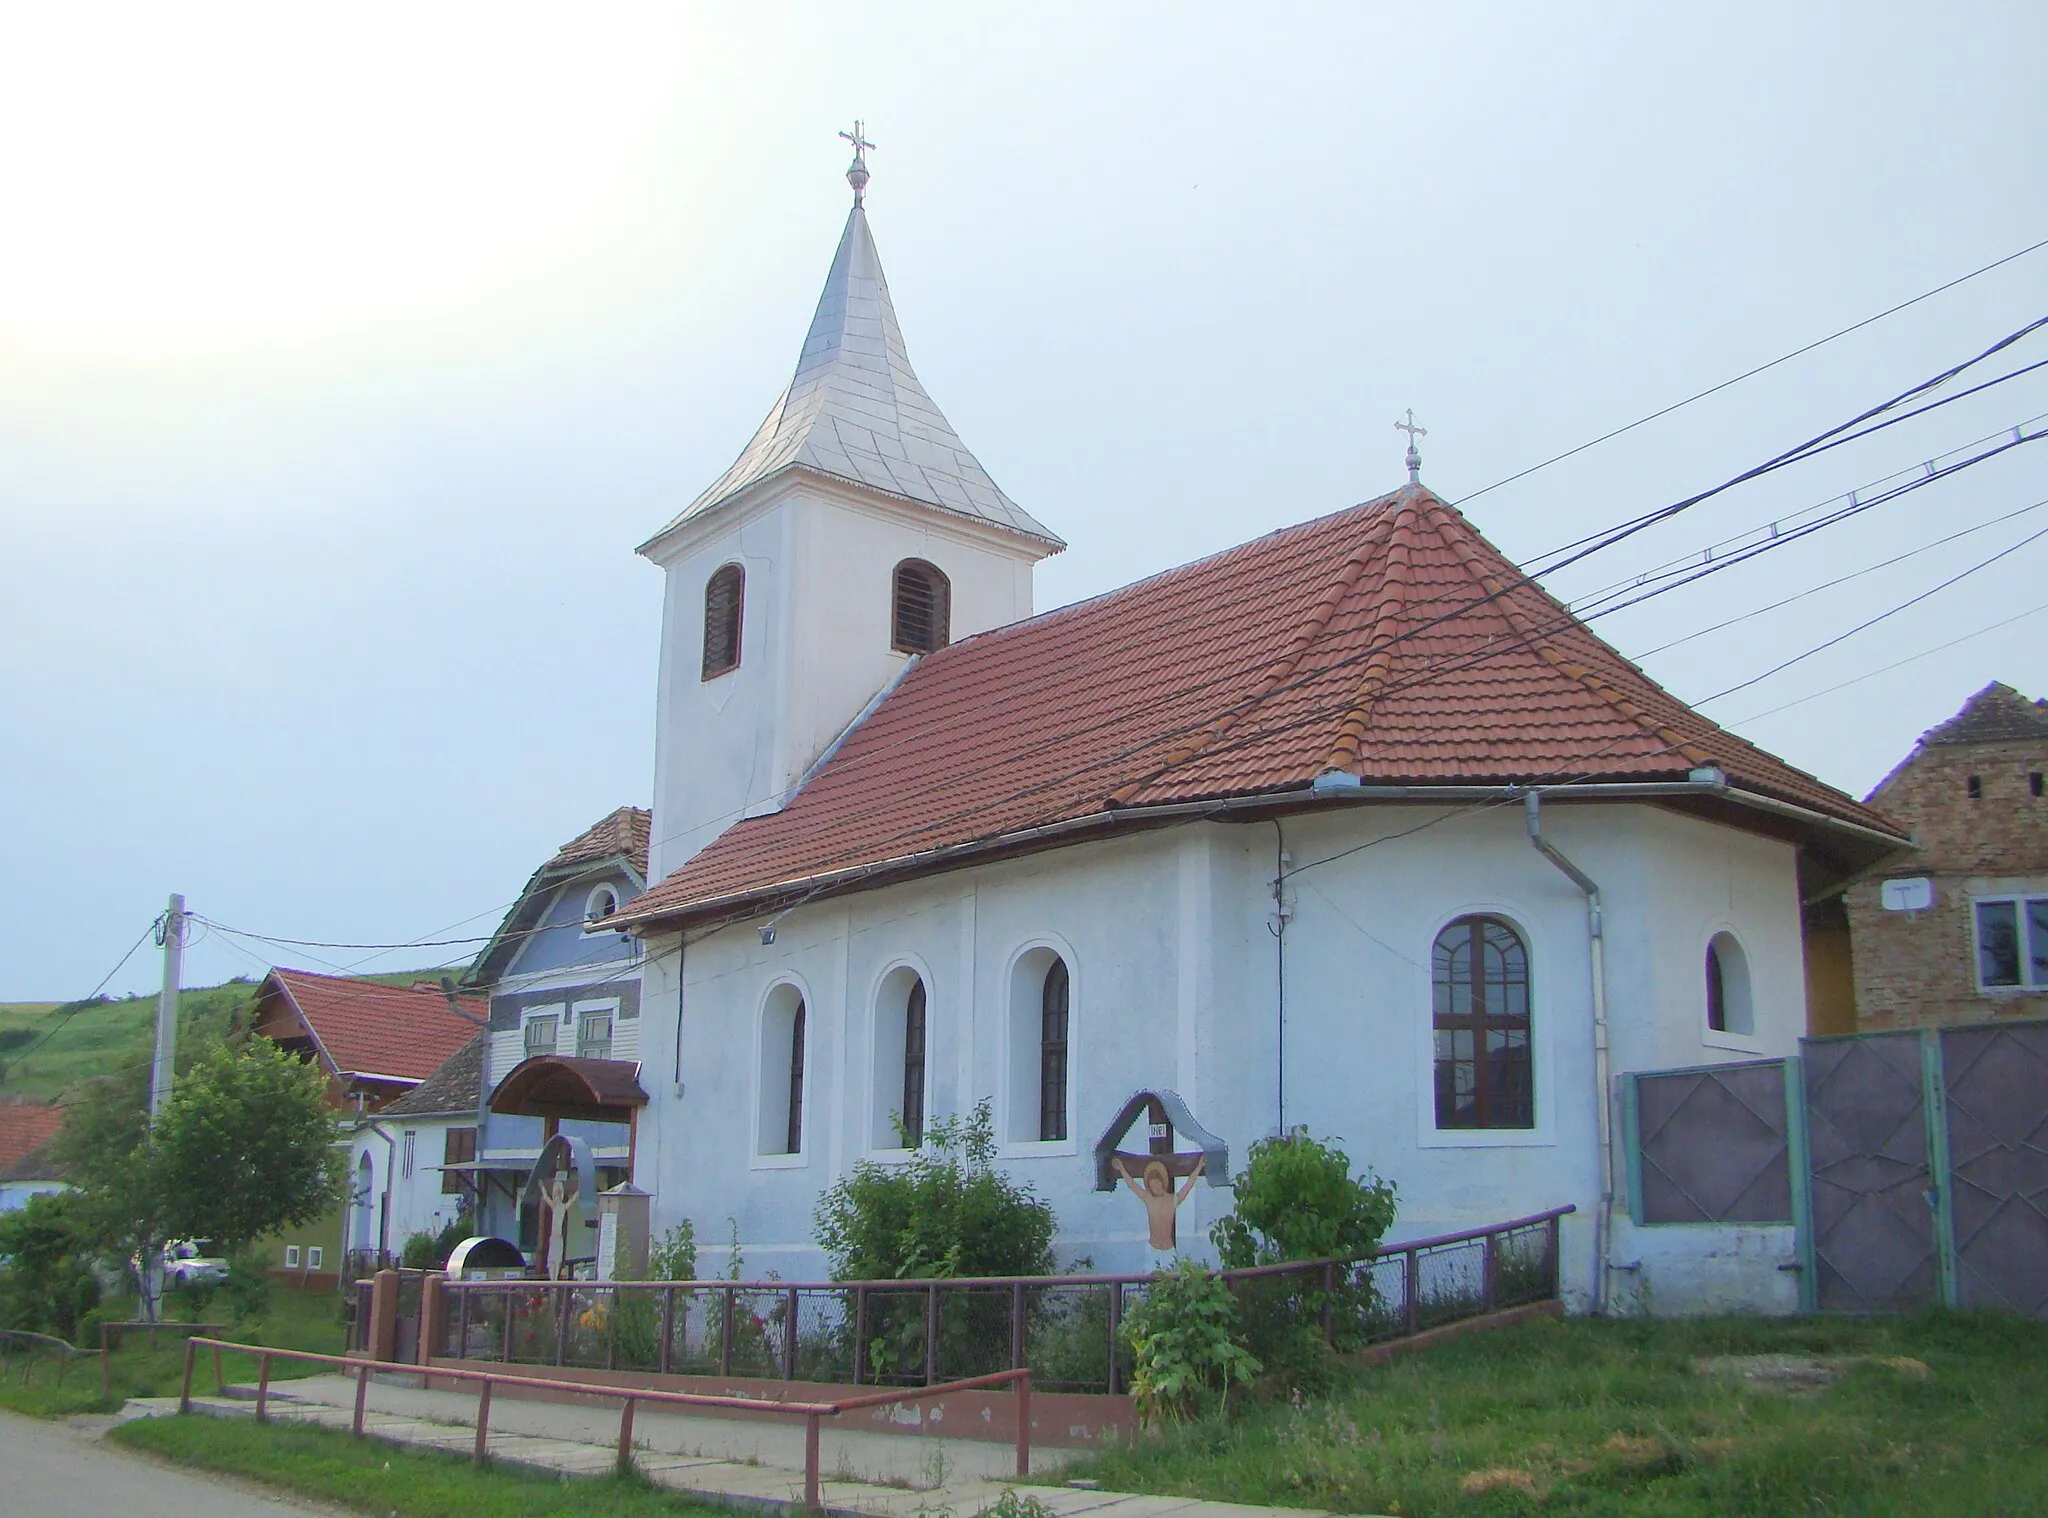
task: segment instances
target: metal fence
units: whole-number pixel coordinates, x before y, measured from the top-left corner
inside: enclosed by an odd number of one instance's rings
[[[444,1357],[477,1361],[887,1386],[923,1386],[1027,1367],[1040,1391],[1121,1392],[1130,1384],[1129,1352],[1119,1333],[1125,1312],[1147,1292],[1152,1275],[1073,1275],[908,1281],[448,1282]],[[1567,1207],[1485,1228],[1402,1243],[1356,1259],[1295,1262],[1224,1274],[1247,1314],[1272,1313],[1318,1321],[1325,1337],[1340,1348],[1362,1348],[1506,1308],[1552,1300],[1558,1296],[1558,1222]]]

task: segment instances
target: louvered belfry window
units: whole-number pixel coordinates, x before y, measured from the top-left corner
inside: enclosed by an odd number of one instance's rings
[[[949,643],[950,586],[946,576],[934,564],[912,558],[899,563],[894,572],[892,647],[897,651],[913,654],[930,653]]]
[[[744,593],[744,570],[738,564],[728,564],[717,570],[706,584],[702,678],[710,680],[737,667],[740,662]]]

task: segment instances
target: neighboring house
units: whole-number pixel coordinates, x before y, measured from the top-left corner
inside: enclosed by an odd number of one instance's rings
[[[646,944],[640,963],[620,940],[614,970],[490,971],[493,1071],[532,1047],[493,1105],[530,1074],[561,1105],[626,1120],[633,1181],[652,1194],[656,1230],[687,1216],[713,1241],[734,1218],[749,1274],[822,1275],[812,1218],[820,1195],[861,1159],[900,1164],[933,1118],[990,1102],[1003,1165],[1056,1207],[1061,1256],[1121,1271],[1148,1262],[1144,1214],[1122,1190],[1099,1191],[1092,1145],[1136,1090],[1174,1089],[1238,1164],[1256,1138],[1304,1124],[1398,1184],[1404,1237],[1570,1205],[1563,1267],[1575,1302],[1593,1297],[1614,1074],[1793,1054],[1806,1028],[1801,899],[1884,861],[1907,841],[1887,818],[1697,715],[1610,648],[1411,473],[1405,487],[1078,604],[1032,616],[1032,568],[1062,542],[997,488],[916,379],[859,200],[855,201],[790,385],[735,464],[640,550],[665,571],[650,888],[615,915]],[[569,1018],[630,985],[600,1070],[571,1069]],[[1200,1186],[1183,1209],[1179,1236],[1197,1251],[1229,1194]],[[601,1085],[637,1059],[637,1083]]]
[[[357,1125],[351,1143],[351,1173],[366,1178],[380,1215],[379,1231],[393,1253],[401,1252],[404,1240],[416,1233],[436,1233],[459,1216],[469,1214],[473,1177],[461,1167],[474,1160],[479,1086],[486,1035],[479,1031],[431,1076]]]
[[[62,1126],[63,1108],[21,1100],[0,1098],[0,1213],[24,1206],[31,1196],[67,1190],[67,1186],[49,1158],[48,1147]]]
[[[1923,734],[1911,753],[1874,789],[1867,801],[1909,830],[1919,851],[1854,884],[1844,895],[1852,946],[1857,1028],[1866,1030],[2048,1015],[2048,777],[2048,707],[1995,682],[1974,694],[1954,717]]]
[[[603,1186],[625,1179],[630,1167],[638,1105],[645,1100],[637,1082],[644,1024],[638,941],[619,930],[614,918],[645,889],[651,815],[643,808],[619,807],[566,844],[534,873],[506,918],[464,977],[464,984],[488,997],[490,1037],[482,1062],[492,1095],[480,1149],[460,1172],[482,1191],[481,1231],[513,1239],[530,1252],[542,1244],[539,1211],[523,1203],[522,1190],[546,1137],[566,1131],[589,1143]],[[571,1257],[587,1255],[592,1247],[578,1242]],[[469,1087],[473,1115],[476,1087]]]
[[[318,1066],[328,1078],[330,1100],[338,1114],[337,1142],[351,1144],[350,1198],[330,1216],[261,1243],[275,1270],[311,1285],[331,1285],[341,1278],[350,1259],[360,1268],[372,1267],[393,1252],[403,1237],[392,1232],[384,1184],[389,1170],[380,1170],[369,1146],[352,1143],[352,1131],[435,1073],[477,1034],[486,1005],[477,998],[451,998],[441,988],[419,985],[404,987],[274,967],[256,990],[252,1030]]]

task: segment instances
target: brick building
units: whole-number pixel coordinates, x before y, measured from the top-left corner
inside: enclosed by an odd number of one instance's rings
[[[2048,716],[2048,703],[2032,702],[2005,684],[1993,683],[1973,695],[1955,716],[1924,734],[1913,750],[1873,791],[1867,801],[1910,829],[1919,850],[1851,887],[1843,897],[1853,951],[1856,1027],[1862,1030],[1988,1020],[1995,1017],[2048,1016]]]

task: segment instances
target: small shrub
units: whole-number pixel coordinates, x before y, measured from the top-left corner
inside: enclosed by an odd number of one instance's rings
[[[685,1217],[665,1235],[652,1243],[649,1253],[648,1279],[658,1281],[684,1282],[696,1280],[697,1250],[693,1222]]]
[[[1129,1309],[1120,1330],[1133,1355],[1132,1391],[1141,1420],[1149,1424],[1186,1420],[1212,1410],[1227,1410],[1229,1388],[1258,1374],[1262,1366],[1238,1339],[1239,1312],[1236,1300],[1223,1280],[1195,1261],[1182,1259],[1155,1277],[1144,1298]]]
[[[1294,1260],[1349,1259],[1372,1253],[1395,1217],[1395,1186],[1368,1171],[1354,1177],[1347,1153],[1300,1127],[1252,1143],[1245,1170],[1236,1177],[1234,1211],[1211,1226],[1211,1238],[1226,1269],[1242,1269]],[[1369,1271],[1338,1271],[1334,1291],[1296,1277],[1263,1278],[1242,1283],[1240,1297],[1247,1343],[1275,1378],[1290,1387],[1315,1387],[1329,1379],[1330,1355],[1321,1324],[1327,1310],[1339,1348],[1363,1342],[1374,1304]]]
[[[233,1322],[239,1325],[265,1315],[270,1308],[272,1287],[266,1252],[259,1247],[245,1246],[230,1254],[226,1277],[218,1286],[219,1300],[224,1304]]]

